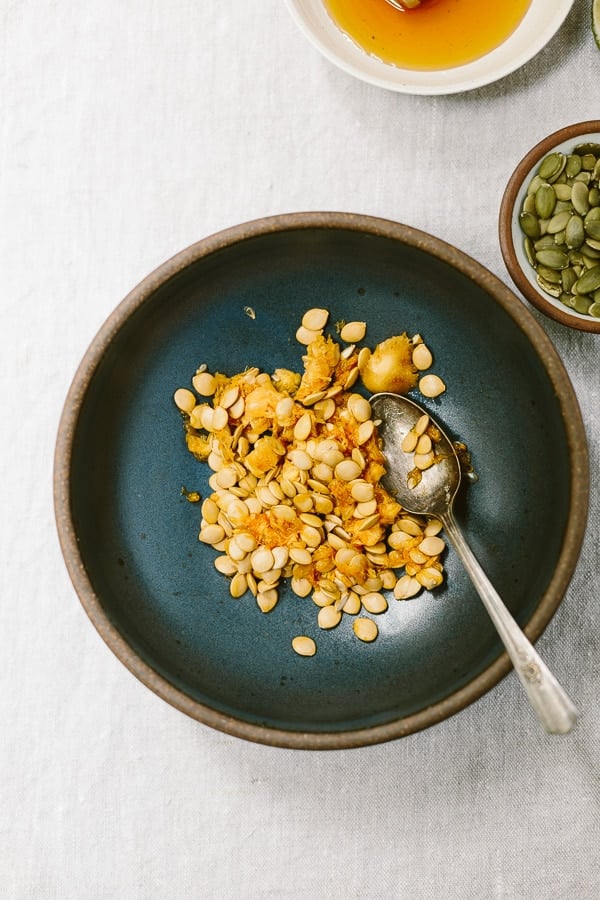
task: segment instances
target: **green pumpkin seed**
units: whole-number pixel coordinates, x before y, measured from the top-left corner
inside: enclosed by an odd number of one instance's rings
[[[575,210],[579,215],[584,216],[586,215],[590,208],[589,199],[589,191],[587,185],[581,181],[577,181],[572,185],[571,202]]]
[[[535,254],[534,249],[533,242],[530,237],[526,237],[523,243],[523,248],[527,259],[530,265],[533,267],[535,266]]]
[[[593,172],[596,162],[596,156],[591,153],[586,153],[582,155],[582,169],[588,171]]]
[[[568,254],[569,260],[571,265],[575,267],[583,265],[583,259],[582,255],[580,251],[576,249],[568,250]]]
[[[554,236],[545,234],[535,241],[534,246],[536,251],[541,249],[554,248],[555,244]]]
[[[569,293],[577,280],[578,276],[577,275],[572,267],[568,267],[568,268],[561,270],[561,281],[564,292]]]
[[[596,219],[583,224],[587,235],[594,240],[600,240],[600,220]],[[596,209],[600,209],[600,207]]]
[[[546,250],[550,247],[554,248],[556,245],[553,234],[545,234],[536,240],[533,246],[534,246],[536,250]]]
[[[565,169],[565,173],[568,178],[574,178],[581,170],[581,157],[577,154],[571,154],[567,156]]]
[[[579,248],[583,243],[585,239],[585,232],[582,218],[577,215],[572,215],[567,224],[565,231],[565,242],[567,246],[572,249]]]
[[[554,210],[554,215],[560,212],[567,210],[572,212],[572,205],[570,201],[557,200]]]
[[[539,175],[535,175],[528,187],[527,192],[529,194],[535,194],[539,187],[545,182],[541,179]]]
[[[588,294],[600,288],[600,264],[598,264],[586,271],[578,280],[575,285],[578,294]]]
[[[553,188],[550,184],[542,183],[535,193],[535,203],[536,211],[540,219],[549,219],[553,212],[556,202],[556,195]]]
[[[533,214],[537,213],[536,212],[535,205],[535,194],[527,194],[523,202],[522,208],[522,212]]]
[[[585,271],[593,268],[600,263],[598,259],[590,255],[588,249],[584,246],[582,249],[582,254],[583,266],[580,277],[585,273]]]
[[[562,292],[562,287],[545,279],[540,275],[538,270],[536,277],[536,282],[542,290],[551,296],[558,299]]]
[[[596,258],[598,251],[598,245],[600,241],[600,238],[595,238],[588,234],[585,242],[580,249],[583,255],[593,258]],[[600,225],[600,223],[592,223],[592,229],[597,226]]]
[[[574,309],[575,298],[573,295],[565,293],[560,295],[560,301],[566,306],[571,309]]]
[[[591,300],[585,296],[575,296],[574,298],[573,309],[577,312],[581,314],[587,314],[592,304]]]
[[[548,224],[547,233],[555,235],[565,229],[568,222],[571,217],[571,211],[568,209],[559,212],[552,216]]]
[[[596,207],[600,206],[600,188],[594,187],[590,189],[588,196],[588,201],[592,207]]]
[[[587,185],[591,182],[591,173],[588,171],[584,171],[582,170],[573,180],[574,183],[581,182]]]
[[[538,170],[539,176],[545,181],[549,182],[558,177],[563,170],[566,164],[566,157],[561,152],[551,152],[541,163]]]
[[[519,217],[519,224],[521,229],[526,236],[536,240],[540,235],[540,226],[538,218],[532,213],[526,212],[522,212]]]
[[[557,269],[553,269],[543,265],[538,265],[537,272],[542,279],[552,284],[562,284],[561,274],[561,270]]]
[[[581,249],[584,263],[587,268],[591,268],[597,265],[600,258],[600,251],[590,245],[586,242]]]
[[[595,301],[588,307],[587,314],[592,316],[596,318],[600,318],[600,302]]]
[[[600,158],[600,143],[594,142],[584,142],[579,144],[574,147],[573,153],[581,157],[590,154]]]
[[[570,201],[571,195],[571,185],[564,183],[554,183],[553,187],[558,201],[561,202],[566,202]]]
[[[538,251],[536,255],[538,263],[541,265],[547,266],[552,269],[561,269],[566,268],[569,264],[569,259],[567,255],[564,251],[557,249],[545,249]]]

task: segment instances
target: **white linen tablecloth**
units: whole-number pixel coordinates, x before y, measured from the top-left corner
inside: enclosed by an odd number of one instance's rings
[[[590,443],[592,475],[590,518],[582,556],[565,599],[537,646],[583,713],[574,733],[560,739],[542,734],[512,673],[488,695],[447,722],[397,742],[352,751],[298,752],[253,745],[213,731],[172,709],[133,678],[98,637],[75,596],[58,548],[52,508],[52,459],[59,413],[75,368],[98,327],[126,293],[157,265],[182,248],[224,227],[264,215],[303,210],[344,210],[388,217],[430,232],[469,253],[510,285],[497,240],[497,215],[503,187],[516,163],[541,137],[569,123],[600,117],[600,54],[591,37],[589,0],[577,0],[559,34],[528,65],[494,85],[459,95],[426,97],[393,94],[352,79],[322,58],[300,34],[281,0],[90,0],[86,3],[1,0],[0,5],[0,176],[2,463],[0,766],[0,897],[23,900],[158,900],[162,898],[426,900],[592,900],[600,896],[599,540],[600,336],[568,330],[536,314],[568,367],[580,402]]]

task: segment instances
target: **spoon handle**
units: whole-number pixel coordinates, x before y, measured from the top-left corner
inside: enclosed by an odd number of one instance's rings
[[[577,711],[573,703],[538,654],[513,617],[492,585],[465,539],[450,509],[442,518],[446,533],[456,550],[503,642],[517,674],[541,723],[548,733],[564,734],[570,731],[577,717]]]

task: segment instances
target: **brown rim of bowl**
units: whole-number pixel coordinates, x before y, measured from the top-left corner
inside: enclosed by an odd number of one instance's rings
[[[594,132],[600,132],[600,120],[591,120],[567,126],[547,136],[532,148],[523,158],[517,166],[509,180],[501,202],[499,217],[499,237],[501,252],[508,271],[513,281],[520,291],[537,309],[565,326],[587,332],[600,333],[600,319],[589,318],[589,320],[577,317],[551,303],[530,282],[523,271],[515,251],[512,232],[512,219],[517,196],[523,182],[537,162],[539,161],[558,144]]]
[[[358,214],[331,212],[300,212],[267,217],[235,226],[203,239],[167,260],[130,292],[108,318],[91,343],[74,376],[59,423],[54,462],[54,503],[59,542],[73,586],[92,624],[115,655],[145,685],[172,706],[200,722],[222,732],[257,743],[286,748],[312,750],[344,749],[376,744],[403,737],[436,724],[463,709],[495,686],[513,668],[505,651],[491,665],[462,689],[417,713],[384,724],[341,732],[296,732],[253,724],[221,713],[189,697],[152,668],[131,649],[107,615],[87,573],[78,546],[70,505],[70,473],[74,436],[81,407],[89,385],[107,349],[125,321],[158,289],[187,266],[224,248],[272,232],[306,229],[344,229],[393,239],[427,252],[457,269],[491,295],[525,333],[544,364],[562,409],[572,467],[570,490],[571,497],[568,522],[556,570],[549,587],[524,630],[533,642],[539,637],[557,609],[572,577],[583,539],[588,507],[588,448],[579,406],[568,374],[548,336],[513,292],[482,265],[452,246],[419,230],[389,220]]]

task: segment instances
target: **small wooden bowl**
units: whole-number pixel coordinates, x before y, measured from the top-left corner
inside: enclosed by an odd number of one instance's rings
[[[541,312],[566,326],[588,332],[600,333],[600,319],[576,312],[542,290],[537,283],[535,270],[528,261],[523,247],[524,236],[519,224],[519,215],[528,186],[535,173],[540,162],[546,155],[556,150],[566,153],[572,152],[575,146],[590,141],[600,144],[600,119],[570,125],[549,135],[532,148],[517,166],[508,183],[501,203],[499,219],[499,235],[501,251],[510,276],[523,295]]]

